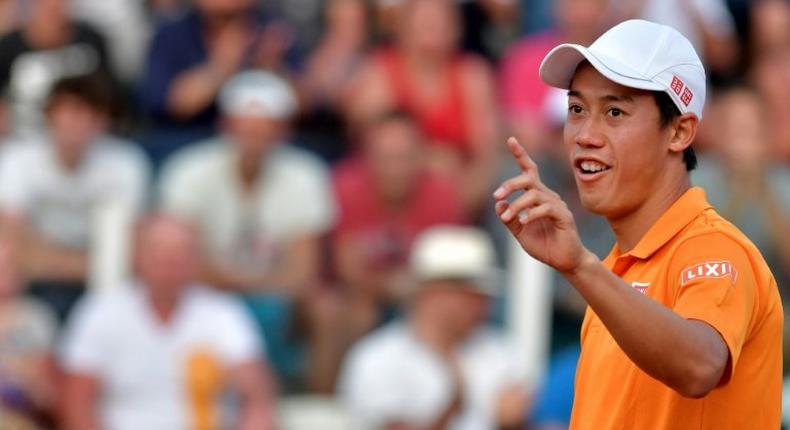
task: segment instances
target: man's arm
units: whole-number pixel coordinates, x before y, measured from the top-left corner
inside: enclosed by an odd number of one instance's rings
[[[719,333],[707,323],[685,319],[671,310],[641,294],[606,268],[600,260],[581,244],[572,214],[560,197],[541,182],[536,165],[514,138],[507,145],[521,167],[522,175],[505,182],[495,193],[497,213],[528,254],[561,272],[587,301],[622,349],[640,369],[686,397],[703,397],[720,382],[729,361],[729,350]],[[517,189],[526,191],[511,203],[504,199]]]
[[[98,430],[102,428],[97,417],[97,406],[98,402],[100,385],[98,379],[91,375],[76,373],[66,373],[64,376],[63,391],[61,398],[62,418],[65,430]]]
[[[21,260],[29,276],[35,279],[55,279],[81,281],[86,280],[88,268],[88,259],[86,251],[71,249],[55,244],[39,235],[22,215],[3,214],[0,218],[0,230],[16,243],[21,252]]]
[[[239,423],[239,430],[265,430],[274,428],[274,378],[262,363],[258,360],[253,360],[233,367],[230,371],[230,380],[233,387],[241,397],[241,405]]]
[[[307,235],[291,240],[286,246],[284,260],[270,271],[262,272],[252,272],[217,262],[209,262],[203,266],[203,276],[206,282],[220,288],[237,291],[268,290],[276,290],[293,295],[297,295],[318,278],[320,263],[320,239],[313,235]]]

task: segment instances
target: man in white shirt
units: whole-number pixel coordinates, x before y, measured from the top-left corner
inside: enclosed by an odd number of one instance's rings
[[[61,80],[55,84],[49,96],[46,109],[47,127],[40,135],[30,137],[5,147],[0,168],[0,211],[8,230],[17,233],[24,264],[31,279],[31,293],[51,306],[61,319],[65,318],[74,302],[83,291],[88,271],[88,259],[92,220],[97,207],[112,200],[136,214],[144,204],[149,173],[147,161],[141,151],[132,145],[108,135],[112,105],[112,91],[96,77],[86,75]]]
[[[329,175],[324,165],[315,157],[284,142],[289,120],[297,106],[295,93],[285,80],[271,73],[260,71],[248,71],[235,76],[222,89],[218,103],[222,116],[222,135],[210,141],[198,144],[179,153],[165,166],[162,176],[160,194],[162,210],[191,220],[198,227],[202,247],[207,257],[202,273],[207,283],[225,289],[242,293],[266,332],[271,360],[282,377],[299,376],[297,347],[289,338],[294,300],[311,298],[304,290],[314,285],[319,275],[320,257],[320,237],[333,225],[335,212]]]
[[[252,322],[242,306],[231,297],[193,282],[198,262],[195,232],[187,223],[165,216],[156,216],[144,221],[139,231],[135,251],[138,280],[116,289],[93,293],[78,305],[66,331],[60,360],[66,374],[63,394],[65,429],[150,430],[213,429],[219,428],[272,429],[272,381],[262,359],[262,351]],[[236,413],[230,415],[220,400],[229,391],[238,396]]]
[[[340,395],[361,428],[393,430],[431,429],[478,430],[502,428],[518,428],[524,416],[526,401],[524,386],[519,377],[524,374],[523,367],[513,359],[514,353],[499,333],[483,326],[495,285],[493,245],[484,232],[470,227],[440,226],[426,231],[416,240],[410,267],[419,284],[411,299],[404,320],[382,328],[357,343],[352,349],[343,369],[339,389]]]

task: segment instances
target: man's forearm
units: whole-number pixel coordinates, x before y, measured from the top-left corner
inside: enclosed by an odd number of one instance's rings
[[[717,385],[726,367],[728,352],[725,343],[714,329],[704,322],[685,319],[671,310],[640,293],[605,267],[593,254],[589,253],[584,261],[574,273],[564,274],[570,283],[580,292],[621,348],[637,366],[650,375],[684,395],[692,397],[703,396]]]

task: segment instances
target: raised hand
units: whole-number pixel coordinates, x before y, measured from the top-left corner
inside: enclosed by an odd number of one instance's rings
[[[563,273],[573,272],[589,253],[583,245],[578,235],[573,216],[565,203],[558,194],[541,182],[537,165],[515,138],[511,137],[507,142],[508,149],[518,163],[521,174],[502,183],[494,193],[497,214],[526,252],[535,258]],[[506,198],[518,191],[524,192],[510,203]]]

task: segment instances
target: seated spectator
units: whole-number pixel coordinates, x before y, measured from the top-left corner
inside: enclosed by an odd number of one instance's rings
[[[65,318],[74,302],[83,293],[88,273],[92,218],[97,207],[109,200],[117,201],[134,214],[144,205],[149,170],[144,156],[131,144],[108,135],[111,105],[108,89],[96,76],[85,75],[61,80],[54,85],[46,105],[47,127],[41,134],[7,148],[0,164],[0,208],[4,221],[16,235],[30,282],[30,293],[52,307],[61,320]]]
[[[457,5],[452,0],[410,0],[404,5],[403,18],[395,45],[375,52],[356,78],[347,97],[347,113],[352,126],[361,126],[371,118],[393,109],[404,109],[416,118],[428,143],[427,159],[431,169],[458,178],[465,208],[470,215],[476,215],[487,200],[497,167],[499,140],[494,85],[488,64],[480,58],[461,52],[458,48],[460,26]]]
[[[396,111],[375,119],[365,130],[360,156],[344,162],[336,168],[334,181],[340,216],[333,238],[336,273],[347,299],[345,315],[349,318],[350,339],[355,340],[393,313],[404,293],[404,282],[408,283],[408,261],[413,240],[426,229],[441,224],[459,224],[465,222],[460,194],[452,180],[427,170],[424,160],[426,148],[416,124],[408,114]]]
[[[298,378],[301,372],[298,344],[291,339],[294,305],[310,298],[307,289],[314,286],[319,277],[321,257],[320,238],[333,224],[334,208],[328,172],[318,158],[285,143],[288,122],[296,107],[295,95],[286,81],[268,72],[249,71],[236,76],[223,88],[219,101],[222,114],[222,135],[187,149],[173,157],[163,171],[160,196],[163,210],[192,220],[198,228],[207,259],[202,276],[211,285],[243,294],[264,329],[272,361],[281,376],[287,379]]]
[[[356,344],[346,362],[339,389],[343,400],[364,428],[400,429],[477,429],[516,428],[522,422],[526,406],[526,395],[520,376],[524,371],[500,334],[483,326],[495,287],[493,246],[484,232],[468,227],[437,227],[418,237],[413,253],[411,269],[419,284],[408,305],[405,319],[378,330]]]
[[[234,75],[243,69],[262,68],[273,70],[284,70],[285,55],[291,42],[281,26],[265,19],[256,11],[256,0],[196,0],[184,14],[163,22],[155,32],[150,47],[141,87],[142,110],[151,120],[152,134],[147,143],[154,159],[157,164],[179,147],[213,135],[217,114],[215,100],[220,89]]]
[[[272,429],[273,386],[262,359],[262,351],[252,323],[242,306],[232,298],[195,282],[198,261],[196,235],[191,226],[174,218],[159,215],[148,218],[141,225],[135,245],[137,280],[86,297],[80,304],[65,333],[60,359],[66,374],[62,396],[64,429],[153,430],[234,428],[249,429]],[[221,394],[231,391],[238,396],[238,409],[229,422],[228,411],[221,408]]]
[[[43,121],[40,114],[53,84],[63,78],[99,72],[111,75],[104,39],[95,31],[86,25],[72,20],[69,14],[69,0],[28,0],[23,3],[29,14],[22,27],[0,37],[0,93],[6,93],[11,106],[12,123],[16,131],[23,132],[34,130],[41,126]]]
[[[55,393],[53,381],[52,350],[54,346],[55,318],[47,308],[21,294],[23,283],[18,268],[18,256],[11,242],[4,239],[0,243],[0,421],[2,429],[28,429],[32,430],[53,428],[52,416]]]
[[[508,128],[533,155],[537,154],[557,144],[552,140],[552,105],[561,104],[567,110],[566,92],[554,89],[546,85],[539,77],[537,72],[544,57],[552,48],[560,43],[578,43],[586,46],[596,39],[604,29],[610,16],[608,4],[609,0],[556,0],[553,4],[554,28],[548,31],[527,36],[510,47],[502,60],[499,83],[500,100]]]

